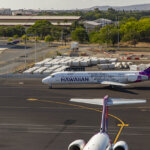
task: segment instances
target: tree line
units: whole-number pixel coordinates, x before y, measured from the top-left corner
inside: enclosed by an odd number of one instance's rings
[[[132,17],[128,19],[123,19],[123,20],[119,22],[119,24],[108,25],[102,28],[97,32],[98,31],[94,31],[90,33],[89,34],[89,41],[92,43],[110,43],[114,45],[115,44],[121,41],[125,42],[129,41],[132,43],[130,44],[136,45],[137,42],[149,42],[150,40],[150,18],[145,18],[138,20]]]
[[[122,20],[124,18],[128,18],[133,17],[137,19],[138,20],[144,17],[150,17],[150,11],[136,11],[138,10],[132,11],[118,11],[112,8],[108,8],[108,10],[106,11],[98,10],[100,9],[96,8],[92,11],[85,11],[81,10],[71,11],[58,11],[57,13],[55,12],[41,12],[37,15],[43,16],[41,15],[47,15],[54,16],[58,15],[59,16],[81,16],[81,19],[84,20],[95,20],[100,18],[104,18],[109,19],[113,21],[116,21],[119,17],[119,20]]]
[[[5,37],[14,37],[12,36],[20,37],[25,34],[25,27],[20,25],[16,25],[18,26],[0,26],[0,36]]]
[[[24,39],[25,36],[27,40],[30,37],[35,37],[37,41],[38,40],[52,41],[56,40],[57,41],[63,40],[66,41],[69,37],[71,33],[71,27],[73,27],[74,29],[74,24],[70,27],[64,27],[56,26],[52,25],[49,21],[45,20],[37,20],[34,25],[30,26],[29,28],[25,28],[25,27],[20,25],[14,26],[0,26],[0,36],[3,37],[12,37],[16,39],[16,38],[20,38]]]
[[[98,30],[96,29],[90,32],[87,32],[83,24],[79,22],[75,21],[71,26],[67,27],[53,26],[50,22],[46,20],[42,20],[36,21],[34,25],[30,26],[27,30],[24,26],[19,25],[11,27],[5,27],[1,26],[0,29],[0,36],[9,37],[16,37],[14,38],[21,37],[25,37],[25,35],[31,37],[36,37],[36,40],[45,40],[46,42],[59,41],[63,41],[65,42],[73,40],[78,41],[81,43],[98,43],[100,44],[105,43],[109,43],[113,45],[114,45],[119,42],[122,41],[124,42],[129,41],[134,45],[138,42],[149,42],[150,40],[150,18],[142,18],[139,20],[133,17],[128,18],[130,19],[125,18],[120,21],[110,25],[107,25]],[[27,36],[26,39],[28,39]]]

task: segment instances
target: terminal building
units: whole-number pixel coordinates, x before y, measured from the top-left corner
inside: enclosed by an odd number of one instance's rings
[[[48,20],[52,25],[63,26],[68,26],[73,25],[71,24],[75,21],[78,21],[80,18],[80,16],[0,16],[0,26],[9,26],[22,25],[27,27],[32,25],[38,20]]]
[[[0,15],[12,15],[12,13],[11,9],[7,8],[0,8]]]
[[[83,22],[84,26],[88,32],[91,31],[96,28],[99,29],[109,24],[113,24],[114,22],[113,21],[108,19],[101,18],[93,21],[85,21]]]

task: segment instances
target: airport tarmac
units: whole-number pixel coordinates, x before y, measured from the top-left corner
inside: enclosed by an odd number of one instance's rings
[[[109,96],[114,97],[130,98],[147,99],[147,104],[143,104],[119,106],[114,106],[110,108],[109,131],[110,137],[113,143],[118,135],[120,140],[124,140],[128,143],[130,150],[142,150],[149,149],[150,129],[150,121],[149,117],[150,113],[150,81],[135,84],[125,89],[111,89],[107,86],[100,86],[92,88],[86,87],[86,89],[82,88],[65,88],[49,89],[48,86],[41,83],[41,79],[21,79],[1,78],[0,82],[0,150],[67,150],[68,145],[73,141],[77,139],[84,139],[88,141],[90,137],[100,130],[101,113],[98,111],[103,109],[96,106],[68,102],[70,98],[101,98],[108,94]],[[128,126],[121,130],[121,134],[118,134],[120,127],[116,125],[121,124],[121,121]]]

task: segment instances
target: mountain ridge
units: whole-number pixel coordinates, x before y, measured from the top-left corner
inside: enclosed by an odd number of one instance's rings
[[[90,8],[86,8],[82,10],[90,10],[88,11],[93,10],[97,8],[100,10],[104,10],[104,11],[109,9],[107,8],[112,8],[116,10],[120,10],[131,11],[136,11],[134,10],[141,11],[146,11],[150,10],[150,3],[148,4],[139,4],[135,5],[121,6],[111,6],[107,5],[101,6],[95,6]]]

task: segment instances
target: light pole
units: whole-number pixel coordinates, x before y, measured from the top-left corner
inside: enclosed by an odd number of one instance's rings
[[[119,32],[119,16],[117,17],[118,19],[117,18],[118,22],[118,51],[120,48],[120,39],[119,35],[120,37]]]
[[[35,64],[37,61],[37,37],[35,37]]]
[[[27,49],[26,45],[27,39],[26,34],[25,37],[25,69],[27,69]]]

